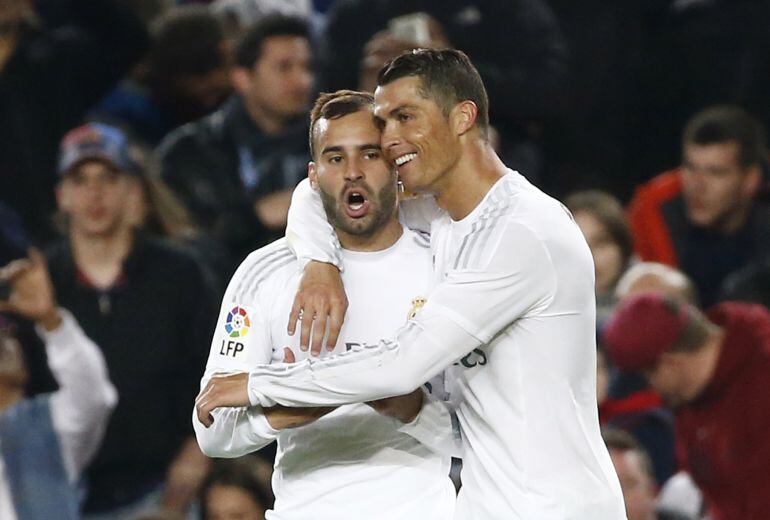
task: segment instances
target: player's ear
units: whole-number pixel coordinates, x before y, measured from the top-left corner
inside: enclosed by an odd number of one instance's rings
[[[454,106],[450,114],[450,120],[456,135],[462,135],[475,127],[478,111],[476,104],[472,101],[468,100],[464,100]]]
[[[308,164],[308,177],[310,184],[313,189],[317,191],[318,189],[316,166],[315,162],[311,161]]]

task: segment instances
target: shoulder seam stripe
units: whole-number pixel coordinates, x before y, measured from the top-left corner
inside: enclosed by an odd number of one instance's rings
[[[260,284],[266,280],[269,276],[279,269],[295,261],[293,254],[289,258],[283,257],[281,259],[277,259],[263,270],[260,274],[250,285],[249,293],[254,294],[258,289]]]
[[[275,251],[273,251],[260,258],[253,264],[243,276],[233,294],[237,298],[241,297],[244,286],[248,286],[259,273],[261,269],[272,264],[273,263],[282,259],[294,255],[288,248],[282,248]]]

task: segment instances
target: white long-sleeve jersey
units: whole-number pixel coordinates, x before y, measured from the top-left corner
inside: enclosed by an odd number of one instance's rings
[[[449,475],[450,453],[439,454],[436,450],[453,444],[454,434],[448,409],[441,400],[429,398],[415,421],[407,425],[379,414],[366,404],[345,405],[307,426],[277,431],[271,428],[259,407],[218,409],[214,413],[214,423],[208,430],[193,416],[196,434],[203,451],[211,456],[236,457],[260,448],[274,440],[278,441],[273,484],[276,500],[274,510],[267,513],[268,520],[345,519],[390,520],[394,518],[440,520],[451,518],[456,497]],[[288,317],[301,274],[298,263],[283,239],[251,254],[235,273],[224,298],[202,386],[217,372],[251,371],[259,364],[283,360],[283,347],[291,347],[299,361],[310,357],[298,348],[299,334],[293,338],[286,333]],[[343,278],[351,305],[335,352],[356,351],[392,335],[422,302],[431,283],[431,256],[427,238],[407,229],[396,244],[383,251],[370,253],[342,252],[346,266]],[[444,398],[443,375],[431,381],[432,395]],[[425,382],[417,382],[411,391]]]
[[[436,213],[431,225],[435,283],[424,307],[392,340],[338,356],[290,365],[261,366],[249,375],[249,397],[253,404],[332,405],[402,393],[449,367],[450,392],[460,400],[457,412],[464,444],[462,482],[455,518],[463,520],[567,520],[615,520],[625,518],[620,486],[599,431],[595,384],[595,312],[593,264],[588,246],[566,208],[541,192],[515,171],[503,176],[466,218],[453,222],[446,214]],[[330,230],[311,193],[298,196],[311,202],[292,211],[303,213],[304,226],[286,234],[299,241],[300,256],[317,257],[313,248],[322,248],[327,259],[335,257],[328,247]]]

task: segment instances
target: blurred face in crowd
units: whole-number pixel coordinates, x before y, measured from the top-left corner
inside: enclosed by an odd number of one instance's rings
[[[691,143],[684,145],[682,170],[683,194],[688,218],[695,226],[729,233],[741,227],[745,220],[751,201],[759,187],[761,176],[758,166],[744,168],[739,161],[739,144],[733,140],[727,142],[703,145]]]
[[[307,107],[314,78],[311,68],[311,53],[308,40],[302,36],[284,35],[278,35],[265,38],[260,56],[250,71],[237,66],[234,75],[235,87],[245,99],[247,106],[273,119],[284,120],[300,115]]]
[[[22,389],[26,383],[28,375],[24,363],[20,345],[17,339],[11,334],[4,331],[0,331],[0,390],[10,387],[16,389]]]
[[[68,216],[71,230],[88,236],[99,237],[106,237],[114,234],[125,226],[129,226],[128,209],[134,207],[140,188],[138,180],[131,175],[121,171],[113,165],[99,160],[91,160],[78,165],[64,175],[59,187],[57,194],[60,209]]]
[[[379,231],[387,224],[395,222],[395,214],[397,206],[397,180],[395,172],[383,156],[380,145],[380,132],[375,124],[371,110],[361,110],[335,119],[319,119],[314,126],[314,145],[316,157],[309,167],[309,177],[313,186],[319,189],[329,221],[336,229],[343,243],[352,236],[370,236]]]
[[[656,487],[652,478],[644,469],[644,464],[640,455],[636,450],[629,450],[609,449],[610,455],[620,482],[623,494],[628,520],[655,520]]]
[[[224,65],[201,75],[182,77],[176,78],[172,102],[180,115],[186,119],[192,119],[204,116],[219,107],[228,97],[232,91],[232,87],[230,79],[230,65]]]
[[[649,384],[662,398],[668,406],[675,408],[693,400],[697,396],[703,385],[699,381],[698,372],[695,368],[694,355],[690,353],[678,352],[665,352],[653,369],[645,372]]]
[[[265,510],[263,505],[259,503],[247,492],[240,487],[223,485],[214,485],[207,491],[205,499],[208,520],[264,520]]]
[[[453,169],[459,160],[461,152],[458,132],[454,127],[457,105],[448,118],[435,100],[424,97],[421,92],[422,81],[420,77],[410,76],[398,79],[378,87],[375,92],[375,113],[382,126],[382,145],[387,158],[396,164],[399,177],[410,192],[438,191],[448,172]]]
[[[588,211],[576,211],[573,215],[585,238],[591,251],[594,261],[596,281],[595,280],[597,294],[605,294],[611,292],[621,275],[623,267],[623,254],[619,244],[615,242],[607,229],[601,221]]]

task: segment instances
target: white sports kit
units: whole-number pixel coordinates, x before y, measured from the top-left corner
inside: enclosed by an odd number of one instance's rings
[[[437,449],[453,445],[452,419],[444,403],[428,397],[417,420],[407,425],[380,414],[367,405],[350,403],[305,426],[278,431],[271,429],[260,408],[221,408],[213,411],[214,423],[208,430],[193,416],[197,437],[204,451],[211,456],[235,457],[252,452],[277,439],[278,446],[272,485],[277,499],[274,510],[267,513],[268,520],[362,520],[422,519],[441,520],[451,519],[456,500],[454,487],[449,479],[450,453],[438,454]],[[282,239],[251,254],[237,270],[225,294],[202,387],[214,373],[251,371],[260,365],[282,361],[284,347],[291,347],[299,362],[310,356],[298,348],[299,335],[289,337],[285,328],[301,274],[299,263]],[[400,239],[387,250],[372,253],[342,252],[345,264],[343,279],[348,292],[350,307],[335,352],[353,352],[393,335],[423,302],[430,286],[432,269],[428,238],[406,229]],[[445,398],[442,375],[431,381],[432,394]]]
[[[457,410],[464,445],[462,482],[454,518],[460,520],[616,520],[626,518],[620,486],[599,431],[596,390],[594,270],[590,251],[571,215],[559,202],[541,192],[520,175],[512,171],[500,178],[481,202],[467,217],[457,222],[437,211],[430,225],[435,278],[426,304],[392,340],[367,344],[359,350],[318,360],[310,358],[293,365],[263,365],[250,370],[248,390],[252,405],[326,406],[365,401],[408,392],[450,367],[446,375],[448,391],[459,403]],[[288,235],[301,258],[334,257],[332,233],[318,200],[294,208]],[[305,185],[306,199],[315,197]],[[402,518],[423,518],[413,513]],[[368,326],[378,326],[371,317]],[[349,259],[342,259],[346,271]],[[356,286],[344,284],[350,292]]]

